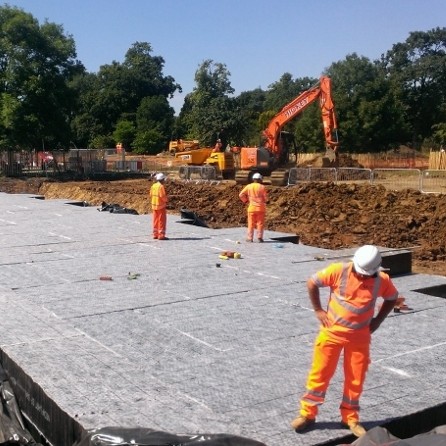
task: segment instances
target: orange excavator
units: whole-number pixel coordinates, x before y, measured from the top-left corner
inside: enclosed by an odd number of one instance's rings
[[[337,125],[331,89],[331,81],[329,77],[323,76],[316,85],[302,93],[285,106],[272,118],[267,127],[262,133],[262,143],[260,147],[243,147],[239,148],[240,168],[236,173],[235,179],[240,183],[246,183],[250,180],[254,172],[258,172],[266,176],[271,176],[271,184],[276,185],[286,185],[288,174],[287,168],[289,161],[290,149],[294,140],[289,133],[282,131],[285,125],[305,110],[309,105],[319,99],[326,147],[326,157],[333,163],[336,158],[336,151],[339,144],[337,132]]]

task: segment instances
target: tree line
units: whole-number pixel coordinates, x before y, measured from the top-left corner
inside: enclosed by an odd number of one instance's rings
[[[224,63],[206,60],[195,71],[193,92],[186,94],[183,107],[177,117],[168,100],[183,89],[172,76],[163,74],[165,59],[154,54],[149,42],[136,42],[127,50],[122,64],[115,61],[100,67],[97,73],[88,72],[77,58],[75,41],[60,25],[46,21],[41,24],[30,14],[19,8],[4,5],[0,7],[0,150],[66,150],[71,147],[94,148],[114,147],[119,141],[129,151],[141,154],[155,154],[165,150],[170,139],[198,139],[203,146],[213,145],[218,138],[226,145],[259,145],[261,132],[284,105],[317,83],[318,79],[310,77],[293,78],[293,74],[285,73],[265,90],[258,88],[235,95],[230,80],[230,72]],[[396,43],[376,61],[354,53],[346,55],[344,60],[332,62],[322,74],[331,77],[341,151],[358,153],[375,152],[397,148],[403,144],[416,148],[439,148],[446,145],[446,28],[438,27],[430,30],[411,32],[405,42]],[[320,109],[313,103],[295,120],[287,124],[286,129],[294,134],[300,151],[314,152],[324,149]]]

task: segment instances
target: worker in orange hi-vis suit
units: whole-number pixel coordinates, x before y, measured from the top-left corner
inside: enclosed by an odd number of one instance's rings
[[[166,233],[166,227],[167,217],[166,208],[168,200],[167,194],[164,186],[165,176],[163,173],[159,173],[155,175],[156,182],[151,187],[149,193],[153,215],[153,239],[163,240],[167,240]]]
[[[292,428],[299,433],[314,424],[318,413],[318,408],[324,401],[326,392],[332,377],[335,372],[342,350],[344,355],[344,378],[343,397],[340,406],[341,424],[358,437],[367,432],[359,422],[359,401],[370,359],[370,350],[371,336],[393,309],[398,297],[398,292],[389,276],[381,267],[382,258],[378,248],[372,245],[366,245],[357,249],[351,262],[335,263],[316,273],[307,281],[309,297],[316,316],[321,325],[319,334],[315,341],[312,365],[307,380],[307,390],[300,401],[300,413],[291,423]],[[322,309],[319,290],[320,287],[330,287],[330,294],[327,310]],[[378,297],[385,299],[379,310],[375,312],[375,304]]]
[[[247,242],[253,242],[254,230],[257,229],[258,242],[263,242],[264,227],[266,208],[267,194],[265,186],[262,183],[262,176],[258,173],[254,173],[252,177],[253,182],[244,187],[240,193],[239,197],[243,203],[249,203],[247,213],[248,221]]]

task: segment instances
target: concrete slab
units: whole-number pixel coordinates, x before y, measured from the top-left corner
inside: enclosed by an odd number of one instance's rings
[[[63,200],[43,200],[27,195],[0,195],[0,298],[2,309],[0,343],[2,363],[10,378],[25,414],[53,445],[69,446],[87,429],[109,426],[143,427],[183,434],[223,432],[255,439],[269,446],[336,444],[345,440],[347,432],[339,427],[339,405],[342,388],[341,370],[335,374],[315,429],[298,435],[289,428],[305,385],[317,323],[308,301],[305,282],[312,273],[335,260],[349,260],[353,250],[329,250],[285,242],[290,235],[267,231],[264,244],[244,242],[245,228],[214,230],[185,223],[179,216],[168,215],[168,242],[150,239],[151,216],[98,212],[97,208],[72,205]],[[446,379],[444,372],[446,307],[444,298],[422,292],[427,287],[446,288],[446,277],[411,274],[396,275],[393,280],[413,312],[392,314],[374,336],[371,365],[361,403],[363,424],[370,428],[444,403]],[[221,260],[218,253],[228,250],[239,251],[242,259]],[[100,276],[110,276],[113,280],[101,281]]]

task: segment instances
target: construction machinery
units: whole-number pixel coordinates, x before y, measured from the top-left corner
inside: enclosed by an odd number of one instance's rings
[[[178,153],[179,153],[192,150],[196,150],[200,148],[199,141],[197,140],[190,140],[176,139],[178,140],[173,140],[169,142],[169,148],[168,150],[171,155],[174,156]]]
[[[175,157],[181,159],[186,165],[179,168],[179,177],[183,179],[190,179],[194,176],[201,179],[210,180],[221,178],[226,179],[233,178],[235,174],[234,158],[232,152],[225,152],[215,151],[215,148],[201,148],[196,150],[192,150],[176,154]]]
[[[174,155],[184,160],[187,165],[192,166],[214,167],[218,177],[225,179],[234,178],[238,184],[245,184],[251,181],[253,173],[257,172],[270,179],[271,185],[280,186],[288,184],[289,169],[290,165],[290,154],[297,151],[293,134],[284,130],[284,126],[299,115],[314,102],[318,100],[320,105],[326,149],[326,158],[331,162],[336,161],[336,152],[338,145],[337,125],[331,89],[331,79],[323,75],[317,84],[299,95],[279,111],[270,121],[267,127],[262,133],[262,143],[257,147],[238,147],[232,152],[222,152],[209,148],[185,151]],[[207,168],[201,172],[202,178],[209,179],[210,172]],[[183,169],[183,177],[192,171]],[[236,169],[233,157],[237,157],[237,167]],[[201,171],[195,169],[199,176]]]
[[[290,154],[294,141],[293,135],[283,131],[285,125],[304,111],[309,105],[318,100],[320,105],[326,148],[326,157],[333,163],[336,158],[336,150],[339,144],[337,132],[337,125],[334,104],[332,98],[331,81],[329,77],[323,76],[316,85],[302,93],[285,106],[272,118],[267,127],[262,133],[262,144],[258,147],[241,147],[239,152],[240,160],[240,169],[236,173],[235,178],[238,183],[246,183],[250,181],[253,173],[258,172],[265,176],[270,176],[272,185],[283,185],[287,184]]]

